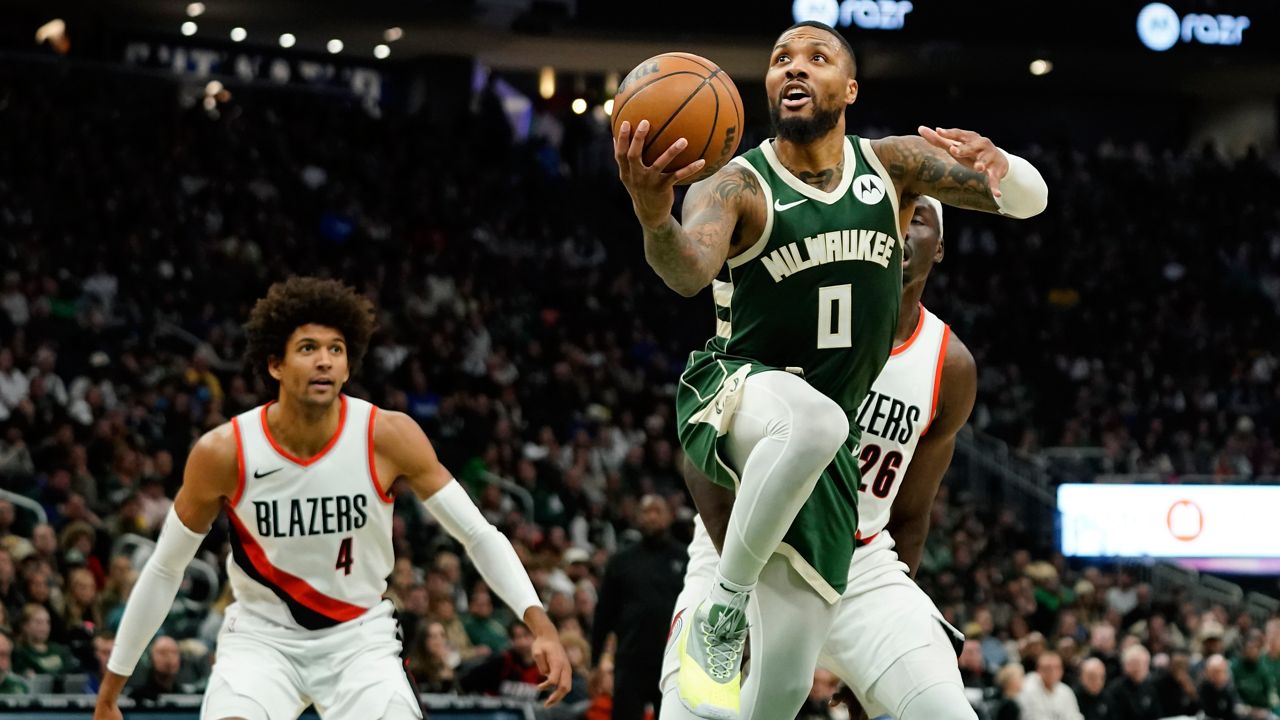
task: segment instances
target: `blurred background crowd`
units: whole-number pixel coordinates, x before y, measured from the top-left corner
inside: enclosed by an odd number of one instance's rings
[[[529,138],[517,142],[491,90],[454,123],[403,113],[372,117],[358,102],[300,93],[246,89],[218,112],[180,103],[174,82],[77,66],[26,66],[0,71],[0,211],[0,488],[14,495],[0,501],[0,693],[94,692],[144,547],[166,515],[194,438],[267,399],[260,380],[240,364],[241,324],[267,285],[292,273],[339,276],[376,300],[381,326],[362,370],[345,391],[415,417],[487,516],[512,539],[565,640],[577,675],[564,717],[606,718],[627,679],[655,674],[694,512],[684,489],[673,423],[674,384],[685,357],[712,329],[711,302],[671,294],[645,266],[627,197],[612,177],[607,127],[587,116],[541,112]],[[956,211],[946,216],[946,257],[924,299],[973,350],[981,375],[973,427],[1032,457],[1046,447],[1101,447],[1107,471],[1247,479],[1280,473],[1280,175],[1276,158],[1255,151],[1230,160],[1210,148],[1105,141],[1011,145],[1043,171],[1053,194],[1049,212],[1021,225]],[[1280,621],[1153,590],[1141,568],[1068,563],[1020,516],[943,487],[919,579],[966,640],[959,662],[976,706],[992,720],[1070,718],[1069,703],[1087,718],[1269,717],[1280,710]],[[396,567],[389,589],[405,630],[407,662],[424,692],[536,697],[529,638],[410,495],[396,500]],[[190,579],[132,685],[135,700],[202,689],[229,594],[217,578],[228,551],[225,527],[215,527],[200,553],[214,576]],[[829,717],[833,680],[820,672],[806,717]]]

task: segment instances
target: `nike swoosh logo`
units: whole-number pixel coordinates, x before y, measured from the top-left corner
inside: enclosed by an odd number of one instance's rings
[[[254,478],[257,479],[270,475],[283,469],[284,468],[276,468],[276,469],[263,473],[256,469],[254,473]]]
[[[781,212],[793,207],[794,207],[807,201],[807,197],[790,203],[784,204],[779,199],[775,200],[774,207],[775,211]]]

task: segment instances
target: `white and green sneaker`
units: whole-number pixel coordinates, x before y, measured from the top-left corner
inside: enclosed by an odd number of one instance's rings
[[[708,599],[700,605],[682,630],[677,647],[680,659],[677,683],[680,701],[696,716],[705,720],[738,720],[740,712],[741,665],[748,627],[745,610],[750,594],[736,592],[728,604],[714,604]]]

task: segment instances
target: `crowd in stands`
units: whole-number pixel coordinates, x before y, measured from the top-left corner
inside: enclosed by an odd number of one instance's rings
[[[1272,200],[1280,191],[1280,160],[1252,155],[1228,162],[1211,151],[1157,152],[1144,145],[1095,147],[1028,151],[1049,182],[1051,201],[1045,215],[1019,225],[971,213],[947,214],[947,255],[924,299],[974,351],[981,379],[974,425],[1031,454],[1044,447],[1102,447],[1104,472],[1256,478],[1280,475],[1280,350],[1274,340],[1280,333],[1280,207]]]
[[[266,399],[267,388],[240,364],[240,324],[269,283],[295,273],[339,276],[375,299],[382,328],[349,392],[416,418],[489,519],[512,538],[564,639],[575,668],[572,717],[607,718],[613,662],[608,648],[594,658],[590,641],[604,568],[613,553],[638,541],[640,498],[656,495],[672,510],[674,537],[687,540],[693,509],[683,488],[673,422],[674,383],[688,353],[712,331],[711,302],[681,300],[646,269],[626,195],[584,144],[608,142],[599,129],[566,127],[562,143],[512,142],[500,116],[484,116],[447,133],[418,116],[369,117],[357,103],[296,93],[239,92],[215,114],[182,104],[172,82],[80,69],[5,71],[0,112],[0,143],[0,488],[39,503],[48,521],[0,499],[0,693],[95,691],[123,606],[140,569],[118,543],[129,535],[153,537],[172,502],[193,439]],[[924,299],[972,348],[981,374],[975,426],[1029,453],[1048,446],[1100,446],[1116,471],[1261,477],[1280,473],[1280,173],[1259,156],[1231,162],[1206,152],[1155,152],[1139,146],[1060,147],[1014,148],[1042,168],[1052,192],[1047,215],[1021,225],[954,211],[946,217],[947,254]],[[1280,710],[1280,624],[1182,598],[1161,598],[1126,570],[1070,566],[1008,514],[943,489],[919,578],[949,620],[968,635],[959,661],[977,706],[993,720],[1073,717],[1049,709],[1075,701],[1086,718],[1153,718],[1205,709],[1213,718],[1262,718]],[[494,598],[408,491],[396,499],[396,565],[388,590],[404,625],[409,665],[425,692],[536,697],[528,633]],[[231,599],[225,584],[216,598],[187,586],[131,685],[135,700],[200,689],[215,658],[218,622]],[[215,526],[199,557],[220,569],[228,551],[225,528]]]

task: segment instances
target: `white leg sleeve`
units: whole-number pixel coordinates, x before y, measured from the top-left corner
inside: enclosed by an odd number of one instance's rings
[[[819,654],[829,634],[836,615],[836,606],[829,605],[794,571],[782,556],[774,555],[764,569],[748,610],[751,653],[748,672],[741,691],[741,720],[774,720],[794,718],[810,692]]]
[[[777,371],[757,374],[747,379],[726,440],[727,457],[739,471],[740,485],[730,518],[719,566],[719,575],[738,586],[754,585],[768,559],[775,552],[822,473],[849,436],[849,420],[839,405],[794,374]]]

